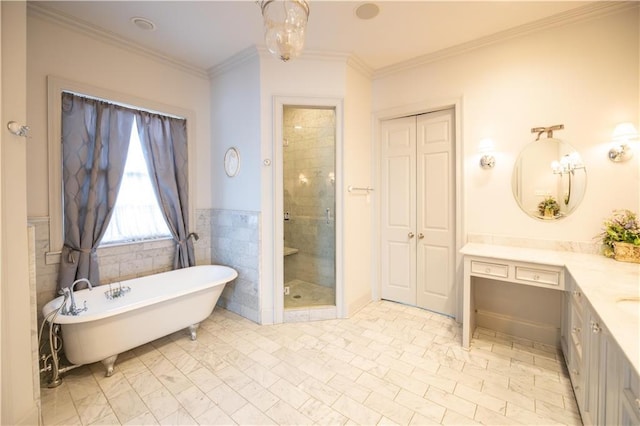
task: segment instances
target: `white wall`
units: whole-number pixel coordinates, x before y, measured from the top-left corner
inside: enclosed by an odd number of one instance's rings
[[[366,185],[370,183],[370,134],[371,88],[369,79],[347,65],[347,55],[323,56],[306,55],[288,63],[280,62],[261,49],[249,49],[236,57],[228,68],[215,72],[211,79],[213,165],[220,164],[225,150],[230,146],[238,147],[242,157],[240,173],[233,179],[226,177],[221,169],[213,172],[213,207],[223,209],[260,211],[260,280],[261,318],[264,323],[275,320],[274,282],[276,258],[274,227],[280,216],[274,217],[276,189],[274,185],[276,173],[274,106],[275,98],[322,99],[343,100],[343,136],[345,142],[343,171],[345,176],[338,175],[338,197],[345,197],[347,184]],[[364,198],[345,200],[344,210],[344,246],[338,245],[338,258],[343,253],[347,261],[344,266],[345,288],[345,312],[350,313],[370,300],[371,248],[371,204]],[[271,165],[264,165],[265,160],[271,161]]]
[[[232,70],[218,73],[211,78],[211,155],[210,159],[211,177],[214,183],[212,189],[212,208],[248,211],[259,211],[261,199],[260,184],[261,179],[260,124],[261,117],[260,88],[260,60],[254,48],[242,53],[249,56],[245,60],[234,66]],[[232,178],[226,175],[223,166],[224,153],[230,147],[238,148],[240,155],[240,172]]]
[[[274,212],[276,200],[275,173],[276,161],[274,144],[281,142],[274,140],[275,128],[274,97],[327,98],[344,99],[344,80],[345,64],[343,59],[334,61],[323,59],[311,59],[302,57],[287,63],[278,60],[265,52],[261,52],[261,151],[262,159],[269,159],[274,162],[271,167],[262,165],[261,194],[261,259],[260,288],[262,316],[265,321],[270,322],[270,315],[277,319],[280,304],[274,297],[283,297],[279,293],[274,296],[276,286],[274,282],[276,262],[282,263],[281,259],[275,258],[278,254],[274,247],[276,236],[274,226],[281,218],[280,214]],[[337,189],[339,184],[340,171],[336,169]],[[337,116],[337,124],[342,119]],[[340,195],[336,194],[336,203]],[[335,244],[340,244],[337,239]]]
[[[36,327],[31,316],[29,282],[27,231],[27,185],[26,148],[30,140],[10,134],[4,123],[14,120],[22,124],[27,123],[26,82],[26,2],[1,2],[1,64],[2,124],[0,151],[1,212],[0,233],[2,242],[0,267],[1,275],[1,346],[0,366],[1,386],[1,410],[0,424],[38,424],[37,393],[40,389],[34,389],[32,362],[32,329]]]
[[[630,163],[614,164],[607,159],[608,141],[616,123],[632,120],[638,126],[639,112],[639,49],[638,11],[626,11],[532,33],[374,80],[373,99],[375,111],[443,99],[462,98],[462,137],[464,165],[464,220],[467,233],[482,233],[554,240],[591,241],[599,233],[602,221],[615,208],[629,208],[638,211],[640,204],[640,151]],[[588,179],[586,196],[581,206],[570,217],[557,221],[541,221],[528,217],[518,207],[511,193],[511,173],[519,151],[536,137],[529,132],[532,127],[564,124],[566,129],[553,134],[558,138],[568,141],[581,153],[587,168]],[[496,146],[496,167],[491,170],[482,170],[478,165],[479,157],[478,144],[484,137],[492,137]]]
[[[195,112],[195,140],[190,139],[196,146],[196,182],[196,208],[206,208],[211,206],[210,127],[209,81],[205,74],[197,75],[178,68],[88,34],[75,31],[41,16],[30,8],[27,25],[28,37],[27,51],[28,55],[28,116],[33,138],[28,143],[28,213],[30,217],[48,217],[47,89],[47,76],[51,75],[139,98]]]
[[[346,314],[351,315],[371,300],[373,264],[372,259],[376,233],[373,228],[373,214],[374,198],[378,193],[375,187],[373,192],[368,194],[358,191],[350,193],[345,191],[344,206],[344,246],[345,262],[344,273]],[[346,71],[344,138],[344,181],[343,190],[350,185],[358,187],[373,187],[371,148],[371,114],[372,94],[371,79],[349,65]]]

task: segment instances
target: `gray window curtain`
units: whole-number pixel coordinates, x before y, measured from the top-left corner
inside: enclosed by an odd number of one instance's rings
[[[195,265],[195,256],[193,244],[190,238],[193,234],[189,234],[188,179],[188,162],[186,120],[140,111],[136,116],[140,139],[149,170],[149,174],[162,211],[171,233],[177,244],[174,259],[174,269],[182,268]]]
[[[64,232],[65,241],[62,250],[58,284],[59,288],[69,287],[77,278],[88,278],[91,283],[97,285],[100,281],[96,249],[108,225],[122,178],[135,111],[101,101],[82,97],[69,93],[62,93],[62,141],[63,163]]]

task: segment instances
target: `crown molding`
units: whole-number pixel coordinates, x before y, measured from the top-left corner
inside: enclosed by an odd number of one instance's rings
[[[353,53],[347,60],[347,65],[361,74],[370,80],[372,79],[374,74],[374,70],[361,58]]]
[[[136,54],[152,59],[180,70],[200,78],[208,78],[206,70],[191,64],[166,55],[154,49],[148,48],[126,38],[120,36],[114,33],[58,11],[52,10],[41,3],[27,2],[27,10],[29,16],[37,17],[88,36],[99,41],[105,42]]]
[[[240,65],[248,61],[261,56],[258,46],[251,46],[233,55],[224,61],[208,69],[207,72],[209,79],[212,79],[228,72],[234,69]]]
[[[355,55],[341,52],[330,52],[324,51],[304,50],[300,57],[293,59],[293,61],[307,61],[311,60],[324,61],[332,61],[344,63],[370,79],[373,75],[373,71],[362,59]],[[271,55],[265,46],[261,45],[255,45],[247,48],[230,57],[223,62],[209,69],[208,72],[209,78],[213,78],[230,71],[250,60],[257,57],[261,59],[271,59]]]
[[[373,79],[382,78],[451,57],[456,56],[497,43],[559,26],[604,16],[626,10],[630,10],[638,8],[639,3],[635,1],[595,1],[584,6],[525,24],[502,31],[461,44],[444,49],[395,64],[377,69],[373,73]]]

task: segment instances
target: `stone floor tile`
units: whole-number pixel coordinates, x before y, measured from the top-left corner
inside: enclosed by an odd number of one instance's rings
[[[181,407],[181,408],[164,418],[160,420],[160,425],[185,426],[189,426],[198,424],[196,420],[192,418],[189,414],[185,409]]]
[[[362,404],[379,413],[383,416],[398,424],[408,424],[412,417],[413,417],[414,411],[407,408],[389,398],[383,396],[376,392],[371,392],[368,398]]]
[[[257,408],[251,404],[246,404],[231,416],[234,421],[235,422],[240,425],[273,425],[277,423]]]
[[[256,382],[251,382],[237,392],[241,395],[248,401],[263,412],[267,410],[280,400],[280,399],[263,386]]]
[[[41,389],[43,424],[127,423],[132,424],[246,424],[307,423],[339,425],[358,424],[516,424],[520,423],[579,424],[580,418],[562,355],[558,348],[480,328],[476,329],[469,352],[460,347],[461,327],[450,318],[416,308],[386,301],[371,302],[351,318],[261,326],[223,309],[216,308],[211,316],[202,322],[196,342],[183,330],[121,354],[112,377],[106,378],[101,363],[96,363],[69,371],[58,389]]]
[[[283,379],[281,379],[272,385],[269,390],[280,399],[286,401],[295,408],[299,408],[301,406],[309,399],[310,395]]]
[[[173,396],[169,390],[164,387],[156,391],[140,397],[153,415],[158,419],[162,419],[178,410],[181,406],[178,400]]]
[[[264,413],[279,425],[307,425],[312,423],[311,419],[306,416],[283,400],[280,400]]]
[[[198,417],[208,410],[216,405],[207,395],[200,390],[197,386],[194,385],[176,394],[175,397],[189,414],[194,418]]]
[[[435,388],[430,388],[423,397],[428,400],[443,406],[444,407],[455,411],[467,417],[472,417],[474,416],[477,405],[476,403],[468,401],[460,397],[450,393],[445,392]]]
[[[381,415],[373,410],[348,397],[343,395],[333,404],[332,408],[341,414],[357,424],[364,425],[376,424],[381,419]]]
[[[124,425],[138,426],[155,425],[159,425],[158,420],[148,411],[134,418],[123,424]]]
[[[116,396],[109,399],[109,403],[115,414],[121,423],[125,423],[138,416],[148,411],[148,408],[138,394],[130,387],[130,390],[120,393]]]
[[[348,421],[346,417],[322,402],[314,398],[309,398],[298,410],[304,415],[311,419],[315,424],[324,425],[341,425]]]
[[[205,412],[195,419],[201,425],[230,425],[237,423],[220,408],[214,405]]]
[[[422,417],[429,420],[425,424],[441,423],[446,410],[445,407],[434,402],[425,399],[405,390],[401,390],[395,399],[395,402],[417,413]],[[415,420],[411,422],[415,424]]]
[[[206,394],[207,396],[223,410],[227,415],[231,415],[248,402],[243,397],[230,387],[223,383]]]

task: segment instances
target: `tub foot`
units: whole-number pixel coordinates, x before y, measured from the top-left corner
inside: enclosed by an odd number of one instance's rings
[[[101,362],[106,369],[106,372],[105,377],[109,377],[113,375],[114,371],[114,365],[116,361],[118,354],[111,356],[101,361]]]
[[[194,341],[197,339],[197,330],[199,326],[199,322],[195,324],[189,326],[189,331],[191,336],[191,340]]]

